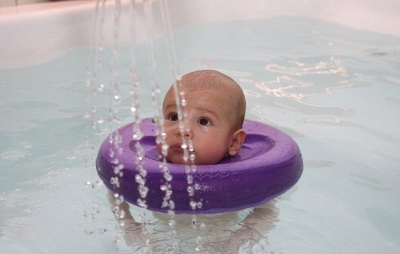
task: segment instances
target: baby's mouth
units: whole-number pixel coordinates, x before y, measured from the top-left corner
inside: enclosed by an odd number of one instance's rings
[[[177,144],[172,146],[171,145],[170,149],[176,152],[183,153],[183,149],[181,144]]]

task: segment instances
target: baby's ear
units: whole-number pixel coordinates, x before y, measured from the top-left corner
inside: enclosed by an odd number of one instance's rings
[[[229,154],[230,156],[234,156],[238,154],[240,151],[242,146],[245,141],[246,137],[246,133],[244,129],[242,128],[235,131],[232,136],[232,140],[231,144],[229,148]]]

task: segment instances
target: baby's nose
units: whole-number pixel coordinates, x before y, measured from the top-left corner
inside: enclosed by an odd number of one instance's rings
[[[183,124],[182,128],[178,128],[177,130],[177,134],[180,135],[184,134],[184,137],[188,138],[192,138],[193,136],[193,131],[191,125],[187,122],[189,121],[185,121]]]

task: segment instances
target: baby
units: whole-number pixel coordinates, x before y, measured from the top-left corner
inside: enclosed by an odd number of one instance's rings
[[[165,142],[168,146],[166,157],[167,161],[176,164],[189,164],[193,163],[197,165],[218,163],[219,161],[228,156],[234,156],[238,154],[246,137],[246,132],[242,127],[245,116],[246,104],[244,93],[239,85],[232,79],[226,75],[217,71],[211,70],[202,70],[189,73],[183,76],[178,87],[179,92],[184,92],[184,98],[187,104],[182,107],[182,111],[186,112],[183,117],[184,128],[180,131],[178,112],[175,97],[175,91],[172,85],[165,96],[163,104],[164,130],[166,134]],[[193,144],[193,152],[191,148],[189,153],[194,155],[194,160],[184,159],[184,148],[182,147],[183,139]],[[161,153],[161,144],[159,144],[158,148]]]

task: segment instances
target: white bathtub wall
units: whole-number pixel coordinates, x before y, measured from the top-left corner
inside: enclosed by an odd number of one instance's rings
[[[305,16],[339,23],[354,28],[375,31],[400,36],[400,0],[383,0],[379,1],[373,0],[249,0],[245,1],[237,0],[222,0],[216,1],[212,0],[193,0],[188,4],[180,4],[178,8],[181,10],[179,15],[173,18],[178,20],[182,18],[182,23],[201,20],[206,21],[229,20],[233,15],[237,19],[261,19],[278,16]],[[215,2],[212,4],[204,4],[211,1]],[[182,0],[175,0],[174,2],[182,2]]]
[[[4,7],[13,6],[29,4],[44,2],[48,2],[50,0],[0,0],[0,7]]]
[[[17,4],[16,1],[17,0],[4,0],[0,1],[0,7],[2,7],[13,6]]]
[[[264,19],[277,16],[303,16],[336,22],[354,28],[367,30],[400,36],[400,0],[394,0],[290,0],[167,0],[173,28],[177,28],[197,23],[225,21],[234,19]],[[0,8],[0,68],[12,68],[32,65],[48,61],[66,52],[72,48],[90,44],[93,27],[95,0],[75,0],[73,1],[60,1],[11,7]],[[140,16],[137,21],[141,40],[146,37],[145,25],[141,25],[144,19]],[[113,1],[108,0],[107,19],[112,21],[113,12]],[[122,30],[123,40],[129,40],[129,27],[125,26]],[[126,24],[129,19],[126,14],[129,10],[127,0],[123,0],[125,4],[123,10]],[[161,33],[162,27],[160,20],[156,20],[156,34]],[[111,35],[112,31],[112,22],[103,28]],[[105,41],[109,46],[113,38],[109,35]]]
[[[52,2],[19,6],[17,7],[6,7],[0,8],[0,49],[0,68],[13,68],[33,65],[45,62],[63,54],[72,48],[89,43],[94,11],[94,1],[70,1]]]

